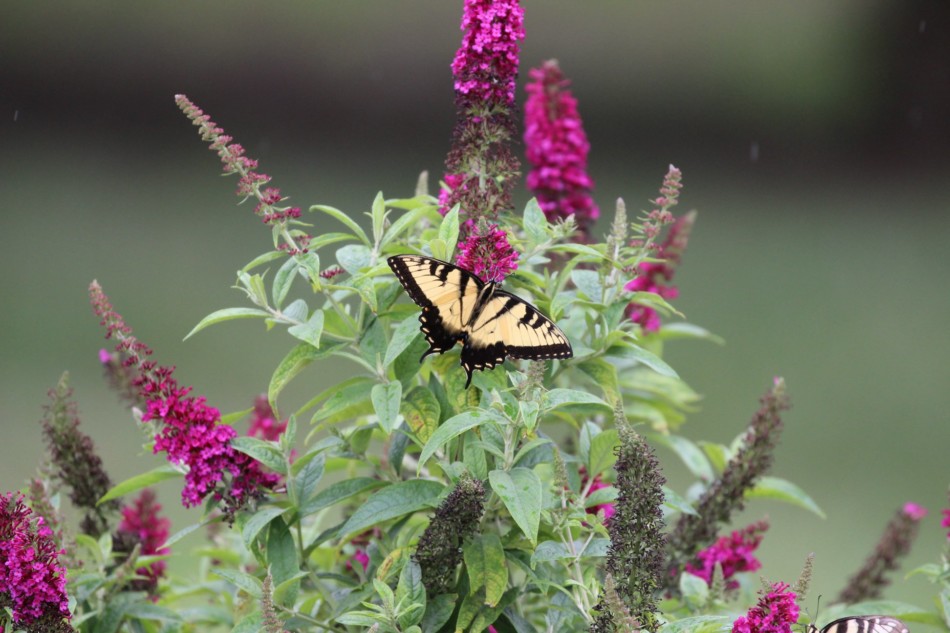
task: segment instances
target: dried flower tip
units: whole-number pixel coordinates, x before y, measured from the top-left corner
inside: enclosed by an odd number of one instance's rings
[[[803,601],[807,595],[813,572],[813,564],[815,555],[812,551],[806,558],[801,572],[798,579],[792,589],[797,596],[799,601]]]

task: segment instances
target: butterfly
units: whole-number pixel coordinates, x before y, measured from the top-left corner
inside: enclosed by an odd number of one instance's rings
[[[813,625],[808,625],[805,633],[909,633],[908,627],[901,621],[893,618],[882,616],[854,616],[839,619],[832,622],[820,629]]]
[[[572,348],[566,336],[553,322],[524,300],[498,288],[495,282],[486,283],[473,273],[449,263],[425,256],[398,255],[388,258],[387,262],[412,300],[422,308],[420,328],[429,344],[429,348],[420,359],[420,363],[428,354],[445,352],[462,342],[461,363],[467,374],[466,388],[470,385],[473,371],[491,369],[504,361],[506,357],[535,360],[573,357]]]

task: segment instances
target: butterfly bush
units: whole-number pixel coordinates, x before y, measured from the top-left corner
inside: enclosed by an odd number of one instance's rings
[[[185,94],[173,98],[270,234],[268,249],[237,268],[238,304],[211,311],[185,338],[238,319],[259,325],[280,353],[251,408],[226,413],[178,382],[174,367],[158,365],[95,281],[88,287],[94,311],[114,347],[98,352],[102,372],[120,398],[117,416],[136,420],[154,464],[114,485],[88,437],[78,430],[78,409],[64,381],[54,390],[42,423],[52,459],[29,478],[29,498],[8,492],[0,505],[0,631],[11,625],[30,631],[136,631],[400,633],[549,631],[786,633],[797,624],[816,560],[803,547],[804,571],[791,586],[757,556],[768,524],[736,525],[737,512],[767,496],[821,514],[815,500],[773,471],[790,404],[784,379],[774,377],[747,425],[727,419],[739,435],[730,444],[697,443],[683,427],[697,416],[699,396],[662,357],[666,348],[688,339],[717,340],[713,334],[683,321],[671,302],[697,212],[673,210],[687,201],[682,171],[670,165],[649,208],[635,212],[619,197],[603,241],[591,229],[599,214],[587,161],[591,145],[577,112],[584,82],[573,91],[555,61],[542,62],[526,78],[525,130],[517,129],[519,67],[526,20],[518,0],[463,0],[462,39],[445,81],[453,86],[457,118],[439,190],[431,196],[425,171],[408,195],[374,197],[365,215],[322,204],[295,207],[243,147]],[[939,615],[911,605],[861,602],[881,596],[928,520],[924,508],[908,502],[895,514],[873,552],[828,611],[869,613],[880,604],[934,623]],[[180,487],[189,525],[172,527],[150,487],[166,479]],[[460,366],[454,343],[479,344],[491,329],[495,368],[472,372]],[[938,587],[940,604],[950,604],[950,544],[940,561],[917,569]],[[470,274],[501,285],[533,308],[473,295]],[[525,138],[532,200],[513,200],[521,173],[512,142]],[[556,345],[536,333],[549,325],[548,317],[568,338],[574,356],[542,361]],[[667,481],[664,471],[675,458],[685,463],[690,479],[682,488]],[[462,319],[478,311],[487,331],[475,334]],[[72,526],[59,504],[69,498],[80,519]],[[397,279],[387,261],[417,261]],[[760,574],[767,579],[758,597],[749,587]],[[115,433],[135,432],[134,425],[115,423]],[[433,328],[441,353],[429,354]],[[219,371],[244,371],[244,362]]]

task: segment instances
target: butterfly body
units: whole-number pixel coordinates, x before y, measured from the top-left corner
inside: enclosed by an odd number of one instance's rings
[[[843,618],[833,621],[819,630],[815,625],[809,625],[805,633],[909,633],[907,626],[899,620],[883,616],[857,616]]]
[[[423,256],[397,255],[386,260],[408,294],[423,309],[419,319],[429,347],[420,360],[433,353],[444,353],[457,344],[462,343],[461,363],[467,374],[466,388],[470,385],[473,370],[492,369],[507,358],[534,359],[571,358],[572,349],[566,336],[557,326],[526,301],[501,289],[493,282],[485,283],[473,273],[449,263]]]

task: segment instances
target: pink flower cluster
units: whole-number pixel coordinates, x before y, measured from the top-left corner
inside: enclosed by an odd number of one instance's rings
[[[274,413],[265,394],[261,394],[255,400],[254,408],[248,432],[248,436],[254,437],[268,441],[277,441],[282,433],[286,430],[288,421],[278,422],[275,418]]]
[[[586,509],[586,513],[595,515],[602,511],[606,522],[617,512],[613,503],[604,503],[592,506]],[[592,484],[591,482],[586,496],[589,496],[596,491],[602,489],[610,487],[609,483],[603,481],[602,476],[599,474],[594,477]],[[590,479],[585,467],[580,467],[581,485],[583,491],[587,486]]]
[[[760,598],[756,606],[751,608],[745,616],[741,617],[734,622],[731,633],[792,633],[792,625],[797,622],[799,614],[799,608],[796,602],[796,594],[789,590],[789,586],[785,583],[776,583],[771,586],[771,590]]]
[[[15,624],[29,625],[42,618],[70,618],[66,588],[66,574],[57,557],[64,552],[57,550],[53,538],[53,534],[42,517],[36,515],[27,507],[21,494],[8,493],[0,497],[0,597],[0,603],[10,606]]]
[[[519,61],[519,42],[525,38],[523,23],[524,13],[517,0],[465,0],[461,28],[465,34],[451,66],[455,78],[454,87],[458,98],[488,108],[494,105],[514,106],[515,102],[515,92]]]
[[[720,565],[729,590],[738,588],[739,582],[732,579],[736,573],[756,571],[761,568],[761,564],[754,554],[769,526],[766,521],[761,521],[748,526],[742,530],[733,531],[730,535],[721,537],[712,545],[699,552],[696,557],[698,564],[689,563],[686,567],[687,572],[703,579],[707,584],[711,583],[716,564]]]
[[[162,506],[156,502],[156,495],[152,489],[144,489],[131,505],[122,508],[122,519],[118,527],[118,532],[131,535],[136,543],[141,544],[141,555],[163,555],[169,553],[169,549],[163,546],[169,536],[170,520],[160,515]],[[137,570],[138,574],[147,578],[153,583],[163,576],[166,568],[166,563],[162,561],[156,561],[150,565]]]
[[[135,338],[121,316],[116,312],[96,281],[90,285],[90,296],[95,312],[107,330],[106,337],[119,340],[115,351],[127,355],[125,362],[138,371],[134,382],[146,404],[143,421],[155,420],[161,423],[152,452],[166,452],[169,462],[188,466],[181,498],[186,508],[198,505],[209,495],[224,503],[224,511],[230,516],[252,498],[261,496],[264,490],[272,488],[279,480],[279,475],[262,472],[259,462],[233,448],[230,442],[237,434],[233,427],[220,423],[220,411],[206,404],[205,398],[190,396],[191,387],[180,387],[172,375],[175,368],[159,366],[147,358],[153,351]]]
[[[913,502],[906,502],[902,510],[902,512],[909,518],[917,522],[921,521],[928,513],[927,509]]]
[[[456,261],[457,265],[472,272],[487,282],[501,282],[508,274],[517,269],[518,253],[513,249],[508,241],[506,232],[494,224],[490,224],[481,234],[476,227],[459,246]]]
[[[209,149],[216,152],[224,166],[224,175],[239,174],[237,194],[243,197],[255,197],[259,200],[253,211],[267,224],[286,224],[301,217],[301,209],[297,207],[277,206],[285,199],[278,188],[265,186],[271,181],[270,176],[257,171],[258,161],[246,156],[244,147],[237,143],[232,143],[233,139],[206,114],[184,95],[176,95],[175,100],[177,105],[199,130],[202,139],[210,144]],[[280,244],[278,248],[292,254],[307,252],[306,246],[310,236],[306,235],[299,235],[294,239]]]
[[[569,82],[563,75],[556,61],[550,60],[529,72],[531,80],[526,87],[529,96],[525,105],[525,127],[524,138],[527,159],[533,167],[526,180],[527,187],[537,198],[539,204],[549,221],[574,216],[578,227],[586,238],[600,211],[590,195],[594,184],[587,172],[587,163],[590,146],[577,107],[577,101],[568,88]]]

